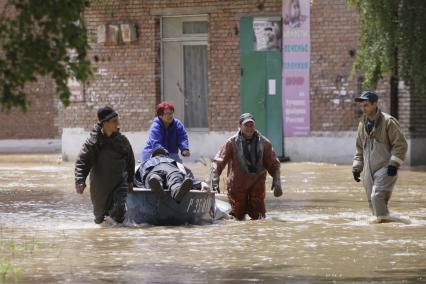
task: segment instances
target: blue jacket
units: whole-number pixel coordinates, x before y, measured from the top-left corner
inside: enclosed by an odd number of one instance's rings
[[[150,133],[148,139],[144,148],[141,154],[141,163],[149,159],[153,150],[162,147],[166,149],[170,154],[170,156],[178,156],[178,151],[189,150],[189,144],[188,139],[187,132],[182,122],[178,119],[174,118],[171,124],[167,130],[161,119],[157,116],[153,121],[150,129]]]

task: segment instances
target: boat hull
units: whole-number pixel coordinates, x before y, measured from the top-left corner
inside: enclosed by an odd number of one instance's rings
[[[145,223],[155,225],[174,225],[193,224],[197,225],[212,224],[215,218],[215,193],[196,190],[192,190],[185,195],[183,199],[179,204],[169,196],[168,191],[166,198],[158,199],[150,189],[140,188],[135,188],[133,192],[128,194],[126,202],[127,208],[125,219],[125,223],[136,224],[141,224]]]

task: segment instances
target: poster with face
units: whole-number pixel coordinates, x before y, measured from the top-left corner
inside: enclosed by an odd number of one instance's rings
[[[271,17],[267,18],[253,18],[254,43],[254,51],[281,51],[281,43],[282,39],[281,32],[281,19],[277,17]]]
[[[301,28],[305,23],[307,18],[306,11],[301,10],[303,7],[301,5],[300,0],[287,0],[284,7],[285,11],[283,19],[284,25],[288,26],[290,28]]]

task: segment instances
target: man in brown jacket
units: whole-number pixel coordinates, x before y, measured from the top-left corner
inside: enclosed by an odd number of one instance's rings
[[[359,124],[356,142],[356,153],[354,158],[352,171],[355,181],[360,182],[360,173],[364,170],[364,177],[363,181],[370,207],[373,215],[377,217],[377,222],[384,222],[388,221],[389,211],[387,206],[397,179],[397,173],[398,169],[403,162],[407,151],[407,143],[397,120],[388,114],[380,111],[377,105],[378,97],[376,93],[369,91],[365,91],[355,101],[360,103],[364,114]]]
[[[280,163],[276,156],[275,152],[270,141],[256,130],[254,117],[249,113],[245,113],[240,116],[239,122],[240,130],[233,136],[228,139],[216,155],[212,162],[211,176],[213,189],[219,192],[219,177],[226,165],[228,165],[227,182],[227,186],[228,196],[232,209],[231,215],[240,220],[244,219],[246,213],[253,219],[260,219],[265,217],[265,184],[267,171],[273,178],[271,191],[274,190],[274,196],[278,197],[282,195],[280,175]]]
[[[105,216],[109,216],[114,222],[121,223],[124,221],[125,208],[127,193],[133,191],[133,183],[135,163],[134,154],[131,146],[127,138],[120,133],[118,126],[119,122],[118,114],[110,107],[107,106],[99,109],[97,114],[99,121],[95,126],[89,137],[83,145],[75,165],[75,186],[77,194],[82,194],[86,186],[86,179],[90,171],[90,194],[94,212],[95,219],[95,223],[99,224],[104,221]]]

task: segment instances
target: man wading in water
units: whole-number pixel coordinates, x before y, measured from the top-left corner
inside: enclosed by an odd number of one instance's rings
[[[374,92],[367,91],[362,93],[360,97],[355,98],[355,102],[360,103],[364,114],[358,126],[358,131],[356,141],[356,153],[354,157],[352,172],[355,181],[360,182],[361,171],[364,171],[363,180],[364,186],[372,213],[377,219],[376,221],[380,223],[390,221],[389,215],[388,204],[394,187],[397,180],[397,172],[399,167],[404,161],[407,150],[407,143],[397,120],[389,114],[380,111],[377,105],[378,97]]]
[[[118,124],[119,126],[118,114],[110,107],[106,106],[98,110],[97,114],[99,121],[94,127],[89,137],[83,145],[75,165],[75,177],[76,193],[82,194],[86,186],[85,181],[90,171],[90,193],[92,202],[94,209],[95,223],[100,225],[108,215],[114,222],[121,223],[124,221],[125,207],[127,192],[133,192],[133,183],[135,163],[133,150],[127,138],[119,132]]]
[[[276,156],[275,152],[270,141],[256,130],[254,117],[249,113],[245,113],[240,116],[239,123],[240,128],[236,134],[228,139],[213,159],[211,169],[212,188],[219,193],[219,178],[226,165],[228,165],[227,184],[228,197],[232,208],[231,214],[238,220],[243,220],[246,213],[253,219],[260,219],[265,218],[265,185],[267,172],[273,177],[271,191],[272,189],[275,197],[281,197],[282,191],[280,176],[280,163]]]

